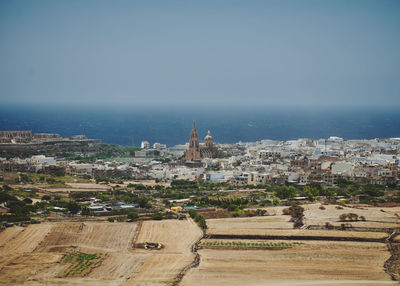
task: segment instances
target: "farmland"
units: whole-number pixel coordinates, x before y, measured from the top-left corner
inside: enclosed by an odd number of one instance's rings
[[[201,258],[199,266],[189,270],[182,281],[182,285],[209,285],[209,281],[213,281],[214,285],[372,285],[384,285],[398,283],[393,281],[384,268],[385,263],[391,256],[384,239],[390,235],[385,229],[398,227],[398,208],[380,208],[368,206],[348,206],[326,205],[322,208],[319,204],[304,205],[304,228],[294,229],[289,216],[282,215],[283,207],[270,207],[266,209],[269,216],[233,218],[207,219],[207,239],[202,240],[198,252]],[[357,227],[343,230],[335,229],[325,229],[326,222],[338,227],[343,223],[338,217],[345,213],[353,213],[366,217],[366,221],[352,221],[351,225]],[[306,229],[310,226],[319,226],[320,228]]]
[[[383,265],[390,255],[384,244],[376,243],[332,242],[313,242],[297,242],[296,246],[280,250],[260,250],[200,249],[201,262],[199,266],[190,270],[182,281],[182,285],[210,285],[209,281],[213,281],[213,285],[337,285],[366,285],[370,283],[374,285],[385,285],[392,282],[389,275],[384,272]],[[275,243],[273,240],[266,243]]]
[[[160,222],[143,222],[142,230],[137,238],[137,223],[83,222],[46,223],[24,227],[16,227],[8,228],[0,233],[1,252],[0,257],[0,285],[15,285],[22,284],[27,285],[48,284],[83,285],[136,285],[140,280],[140,285],[148,285],[169,284],[183,267],[191,262],[194,256],[190,250],[193,243],[202,235],[195,222],[171,220]],[[141,249],[136,249],[132,246],[136,240],[140,242],[151,241],[161,242],[164,248],[158,252]]]
[[[0,285],[187,285],[350,285],[385,285],[395,283],[385,269],[385,264],[391,256],[386,241],[390,233],[383,231],[387,227],[396,228],[398,208],[380,208],[363,206],[358,208],[344,206],[340,209],[333,205],[325,205],[325,210],[316,205],[304,205],[304,228],[294,229],[289,215],[282,215],[284,207],[267,207],[268,216],[207,219],[206,237],[202,238],[203,232],[192,219],[147,220],[139,222],[111,222],[93,220],[49,222],[5,228],[0,234]],[[367,228],[362,230],[348,229],[323,229],[325,222],[340,225],[339,215],[351,212],[366,216],[367,220],[376,223],[374,231]],[[161,249],[148,250],[142,247],[146,243],[162,244]],[[399,263],[396,257],[390,271],[395,272]],[[195,259],[197,251],[198,264],[186,269]],[[320,225],[321,229],[306,229],[310,225]],[[199,241],[196,252],[192,253],[193,245]],[[397,244],[392,243],[397,250]],[[176,280],[181,275],[182,280]]]
[[[156,250],[152,251],[150,256],[145,260],[139,272],[134,274],[126,285],[169,285],[180,271],[182,269],[193,261],[194,255],[191,251],[192,244],[202,236],[202,232],[193,221],[189,220],[183,221],[170,220],[166,221],[152,221],[144,222],[136,243],[153,242],[157,242],[162,243],[164,247],[160,250]]]

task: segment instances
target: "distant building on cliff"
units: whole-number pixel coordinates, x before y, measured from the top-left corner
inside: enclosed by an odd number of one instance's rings
[[[212,136],[210,134],[210,130],[204,139],[204,144],[200,144],[198,139],[198,135],[194,120],[192,130],[190,136],[189,147],[186,151],[186,161],[200,161],[204,158],[216,158],[219,153],[218,147],[214,144]]]

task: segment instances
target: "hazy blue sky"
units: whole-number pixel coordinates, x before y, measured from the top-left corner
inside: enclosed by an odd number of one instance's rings
[[[400,1],[350,1],[167,1],[101,1],[97,0],[33,1],[14,1],[0,0],[0,103],[57,103],[115,105],[185,104],[224,105],[309,105],[338,106],[346,105],[369,106],[400,106]]]

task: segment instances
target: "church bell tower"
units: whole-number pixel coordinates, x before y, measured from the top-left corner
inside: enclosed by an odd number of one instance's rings
[[[195,121],[193,121],[193,127],[191,132],[190,137],[189,147],[186,152],[186,160],[189,161],[199,161],[201,160],[200,149],[198,138],[198,135],[195,124]]]

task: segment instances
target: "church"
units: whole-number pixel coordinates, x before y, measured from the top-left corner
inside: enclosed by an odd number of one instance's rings
[[[186,161],[200,161],[204,158],[216,158],[219,152],[217,146],[213,143],[213,138],[210,134],[210,130],[204,139],[204,144],[200,144],[198,139],[198,135],[194,120],[192,130],[190,136],[189,147],[186,151]]]

